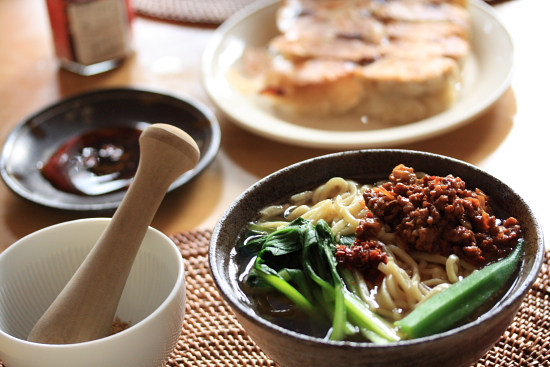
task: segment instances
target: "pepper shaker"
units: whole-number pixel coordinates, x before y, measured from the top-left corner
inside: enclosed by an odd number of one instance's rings
[[[132,35],[131,25],[133,20],[133,14],[130,0],[47,0],[47,4],[56,54],[61,67],[81,75],[92,75],[111,70],[121,65],[125,58],[130,54],[132,49],[131,45]]]

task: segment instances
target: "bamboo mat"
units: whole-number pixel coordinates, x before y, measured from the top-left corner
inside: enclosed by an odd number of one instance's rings
[[[217,25],[222,23],[237,11],[255,1],[253,0],[132,0],[133,6],[137,14],[148,16],[165,20],[194,23],[211,24]]]
[[[168,367],[240,367],[247,366],[278,367],[278,365],[262,352],[248,336],[236,319],[228,305],[219,294],[209,271],[208,252],[211,231],[191,231],[170,236],[181,251],[185,264],[187,297],[184,324],[180,338],[166,365]],[[496,345],[480,360],[471,367],[550,367],[550,251],[546,255],[541,273],[526,297],[515,319]],[[3,365],[0,361],[0,367],[10,367]]]
[[[219,294],[210,275],[207,255],[211,231],[192,231],[170,236],[180,249],[185,260],[187,288],[187,298],[185,322],[180,340],[166,366],[171,367],[213,367],[270,366],[278,366],[256,346],[239,324],[228,306]],[[550,252],[548,252],[540,275],[524,301],[516,318],[496,345],[479,361],[472,367],[509,367],[518,366],[539,367],[550,366],[550,272],[549,268]]]
[[[180,22],[210,24],[219,25],[236,12],[247,5],[248,5],[256,0],[132,0],[134,9],[138,14],[161,19]],[[489,4],[494,5],[508,0],[484,0]]]

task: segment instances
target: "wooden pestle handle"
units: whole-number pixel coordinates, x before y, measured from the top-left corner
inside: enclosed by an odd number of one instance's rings
[[[31,331],[27,340],[34,342],[48,344],[68,344],[93,340],[108,336],[120,298],[137,253],[148,227],[167,191],[176,178],[196,165],[200,157],[200,153],[195,141],[187,134],[174,126],[162,124],[154,124],[146,128],[140,136],[140,159],[136,175],[123,200],[106,229],[82,264],[66,286]]]

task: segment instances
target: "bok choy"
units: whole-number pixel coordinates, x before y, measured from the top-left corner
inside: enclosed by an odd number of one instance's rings
[[[241,250],[256,254],[253,268],[245,280],[250,287],[269,286],[283,294],[308,315],[314,323],[329,319],[332,325],[326,337],[332,340],[342,340],[351,333],[357,332],[368,337],[371,341],[381,343],[401,340],[399,336],[391,324],[373,312],[363,300],[348,289],[339,272],[335,256],[336,242],[331,229],[325,221],[321,219],[315,226],[311,221],[301,218],[297,218],[285,227],[272,232],[254,236],[245,241],[241,246]]]

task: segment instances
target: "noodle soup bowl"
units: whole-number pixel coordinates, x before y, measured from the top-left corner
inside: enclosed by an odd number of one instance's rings
[[[544,246],[541,226],[527,203],[512,189],[504,183],[473,165],[444,156],[423,152],[387,149],[342,152],[315,158],[298,163],[271,174],[252,186],[236,199],[219,220],[212,235],[210,251],[210,267],[215,282],[221,294],[233,310],[239,322],[256,344],[271,358],[283,367],[368,366],[372,367],[421,366],[453,367],[470,366],[477,361],[494,346],[515,317],[524,297],[534,282],[540,270],[544,253]],[[445,176],[451,174],[464,180],[470,190],[479,188],[491,197],[491,204],[498,218],[513,216],[521,223],[526,244],[523,261],[513,283],[505,296],[475,320],[445,332],[421,338],[381,344],[364,342],[332,341],[306,335],[276,325],[257,314],[248,298],[239,287],[235,261],[236,246],[241,242],[248,223],[257,219],[261,209],[267,206],[287,202],[292,195],[317,187],[333,177],[350,178],[362,183],[372,183],[386,178],[399,163],[414,168],[416,172],[425,172],[432,175]]]

